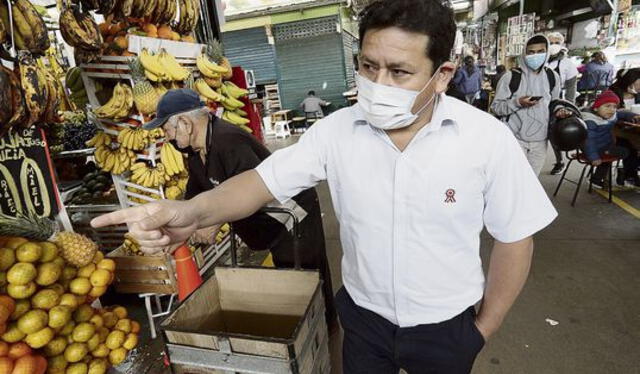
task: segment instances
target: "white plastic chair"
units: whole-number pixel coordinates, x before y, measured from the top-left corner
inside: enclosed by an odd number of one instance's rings
[[[274,128],[276,138],[283,138],[283,139],[288,137],[292,135],[290,130],[289,123],[286,121],[277,121]]]
[[[274,137],[276,133],[275,133],[270,116],[265,116],[267,117],[263,117],[263,133],[265,137]]]

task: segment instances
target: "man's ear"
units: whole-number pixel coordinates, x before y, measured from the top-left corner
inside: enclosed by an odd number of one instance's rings
[[[193,123],[193,119],[189,116],[183,116],[179,119],[178,123],[181,128],[188,134],[191,135],[193,131],[194,126]]]
[[[435,78],[435,87],[434,89],[437,94],[443,93],[447,91],[450,82],[455,72],[456,68],[455,63],[448,61],[441,65],[440,69],[437,74]]]

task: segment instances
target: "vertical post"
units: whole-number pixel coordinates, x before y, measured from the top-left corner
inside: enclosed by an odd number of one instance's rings
[[[521,17],[524,13],[524,6],[525,0],[520,0],[519,14]]]
[[[610,21],[608,33],[608,37],[614,37],[618,18],[618,4],[619,0],[609,0],[609,3],[612,8],[611,18]]]
[[[231,263],[233,267],[237,267],[238,266],[237,253],[237,245],[234,226],[233,224],[230,224],[230,231],[231,245],[230,249],[231,253]]]

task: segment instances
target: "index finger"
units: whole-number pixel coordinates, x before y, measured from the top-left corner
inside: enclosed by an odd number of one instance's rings
[[[96,217],[91,222],[91,226],[94,228],[100,228],[108,226],[112,226],[126,223],[137,222],[142,220],[147,217],[146,211],[143,207],[139,206],[117,211]]]

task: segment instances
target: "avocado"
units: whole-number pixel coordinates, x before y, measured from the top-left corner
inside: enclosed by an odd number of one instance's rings
[[[107,184],[109,181],[109,179],[103,175],[99,175],[96,177],[96,181],[102,184]]]
[[[83,177],[82,182],[86,184],[87,183],[88,183],[95,178],[95,174],[93,173],[89,173]]]
[[[74,195],[75,196],[79,196],[86,193],[90,192],[88,188],[86,186],[82,186]]]
[[[88,192],[92,192],[96,190],[95,186],[99,183],[98,182],[94,180],[86,184],[86,189],[87,187]]]

